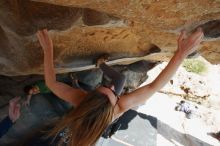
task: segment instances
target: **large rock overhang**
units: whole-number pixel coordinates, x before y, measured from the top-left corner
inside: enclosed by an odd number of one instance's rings
[[[110,53],[110,60],[109,64],[128,64],[139,60],[168,61],[175,51],[177,46],[177,38],[179,33],[182,29],[186,29],[189,33],[194,31],[199,26],[203,28],[205,33],[205,40],[198,49],[199,54],[214,64],[218,64],[220,60],[219,54],[220,50],[219,32],[220,10],[220,0],[196,0],[174,1],[176,0],[161,1],[143,0],[145,1],[122,0],[97,1],[93,0],[88,1],[84,0],[70,0],[66,1],[60,0],[39,0],[35,1],[21,0],[13,0],[7,1],[5,0],[0,2],[0,70],[1,74],[6,75],[16,75],[39,74],[43,74],[43,53],[35,34],[38,29],[47,28],[53,40],[56,71],[59,73],[84,70],[94,68],[94,60],[102,53]]]

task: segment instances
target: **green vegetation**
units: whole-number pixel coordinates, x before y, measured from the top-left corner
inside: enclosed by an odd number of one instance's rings
[[[183,67],[189,72],[192,72],[197,74],[201,74],[206,72],[208,68],[206,64],[204,64],[206,63],[198,59],[185,59],[183,63]]]

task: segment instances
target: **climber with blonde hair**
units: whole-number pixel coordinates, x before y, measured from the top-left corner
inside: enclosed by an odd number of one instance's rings
[[[197,31],[187,36],[186,32],[182,31],[178,39],[178,48],[174,55],[171,59],[166,67],[157,77],[154,81],[149,84],[137,89],[134,91],[125,95],[120,95],[120,93],[124,83],[124,81],[121,81],[119,87],[115,87],[119,84],[113,82],[113,85],[108,87],[101,86],[91,92],[84,92],[83,90],[77,89],[56,80],[55,71],[53,61],[53,44],[51,39],[46,29],[38,31],[37,36],[42,47],[44,52],[44,72],[46,84],[51,91],[59,97],[64,100],[72,104],[75,107],[61,119],[58,122],[53,129],[49,132],[49,137],[53,137],[53,139],[57,139],[59,136],[58,140],[55,140],[57,145],[61,145],[65,144],[69,146],[84,146],[95,145],[95,144],[109,124],[128,110],[141,104],[144,104],[152,95],[163,87],[171,78],[175,73],[182,62],[187,56],[195,51],[197,46],[201,43],[203,37],[203,33],[200,27]],[[100,65],[101,68],[109,68],[103,61]]]

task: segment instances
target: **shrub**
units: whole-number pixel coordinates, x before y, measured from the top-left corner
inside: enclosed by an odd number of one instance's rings
[[[183,67],[189,72],[192,72],[197,74],[201,74],[207,71],[207,65],[205,64],[206,63],[198,59],[185,59],[183,63]]]

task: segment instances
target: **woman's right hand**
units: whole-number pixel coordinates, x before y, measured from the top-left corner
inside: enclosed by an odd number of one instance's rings
[[[53,44],[51,38],[49,36],[47,29],[42,29],[44,30],[40,30],[37,32],[37,36],[40,43],[44,51],[44,53],[48,52],[49,50],[49,52],[53,50]]]

